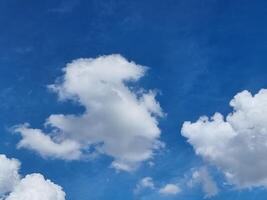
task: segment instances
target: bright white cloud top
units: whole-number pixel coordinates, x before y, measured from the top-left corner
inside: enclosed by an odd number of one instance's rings
[[[0,199],[5,200],[23,200],[27,199],[42,200],[65,200],[65,193],[60,186],[55,184],[49,180],[47,180],[40,174],[31,174],[27,175],[23,178],[19,175],[20,163],[17,159],[9,159],[4,155],[0,155]]]
[[[233,112],[227,115],[225,120],[222,114],[216,113],[210,120],[207,116],[202,117],[197,121],[193,123],[189,122],[184,122],[182,129],[182,135],[188,138],[188,142],[193,146],[197,154],[203,157],[204,159],[213,164],[223,171],[228,181],[240,188],[248,187],[261,186],[267,187],[267,120],[267,89],[263,89],[253,96],[250,92],[246,91],[239,93],[231,100],[230,104],[233,108]]]
[[[141,162],[152,158],[155,151],[164,145],[159,140],[161,130],[158,128],[158,118],[163,116],[162,110],[159,104],[155,99],[155,92],[151,91],[146,91],[141,88],[137,89],[129,86],[138,81],[145,73],[146,67],[128,61],[120,55],[110,55],[96,58],[82,59],[78,59],[68,64],[64,70],[64,75],[53,84],[48,87],[58,94],[60,100],[69,100],[78,103],[84,107],[84,113],[75,115],[53,114],[47,118],[45,125],[51,127],[52,131],[48,133],[40,129],[33,129],[28,125],[18,125],[15,131],[21,133],[22,138],[17,147],[34,150],[44,157],[49,157],[70,160],[79,159],[90,154],[104,154],[114,158],[112,166],[118,169],[129,171],[137,167]]]

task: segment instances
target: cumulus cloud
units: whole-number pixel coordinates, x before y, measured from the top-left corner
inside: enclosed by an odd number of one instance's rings
[[[207,161],[217,166],[221,170],[222,170],[229,182],[239,188],[262,186],[267,187],[267,119],[267,89],[263,89],[253,96],[250,92],[246,91],[237,94],[230,102],[230,106],[233,107],[233,112],[229,113],[224,119],[223,114],[217,113],[209,119],[206,115],[195,122],[184,122],[181,133],[187,138],[189,143],[194,147],[196,154],[200,155]]]
[[[146,67],[128,61],[120,55],[109,55],[96,58],[82,59],[78,59],[68,64],[63,70],[64,75],[57,80],[55,84],[48,87],[58,95],[60,100],[70,100],[79,104],[85,108],[83,114],[53,114],[45,121],[45,126],[49,127],[50,133],[40,129],[34,129],[24,125],[20,125],[16,127],[15,131],[21,133],[22,139],[17,147],[26,148],[36,151],[44,157],[48,157],[72,160],[93,154],[104,154],[114,158],[112,166],[118,169],[129,171],[137,167],[141,162],[152,158],[155,151],[164,145],[159,139],[160,135],[160,130],[158,126],[158,118],[164,115],[159,104],[155,99],[156,93],[153,91],[146,91],[141,88],[138,89],[132,85],[145,75]]]
[[[177,185],[173,184],[166,184],[166,185],[159,189],[159,193],[165,195],[174,195],[181,192],[181,190]]]
[[[61,187],[55,184],[49,180],[45,180],[43,176],[40,174],[31,174],[29,175],[28,175],[19,182],[19,183],[9,195],[6,199],[7,200],[23,200],[27,199],[42,200],[65,200],[65,193],[63,192]]]
[[[23,178],[19,175],[20,163],[17,159],[9,159],[4,155],[0,155],[0,199],[5,200],[26,200],[30,199],[39,200],[65,200],[65,193],[61,187],[55,184],[49,180],[47,180],[40,174],[31,174],[27,175]]]
[[[18,173],[19,167],[20,169],[20,163],[18,160],[14,159],[8,159],[5,155],[1,155],[0,153],[0,197],[9,192],[13,190],[14,188],[18,183],[20,179],[20,177]]]
[[[218,189],[217,185],[213,179],[210,175],[208,171],[205,167],[203,167],[198,169],[193,172],[191,180],[188,183],[189,186],[192,187],[198,184],[200,184],[204,193],[206,198],[211,197],[217,194],[219,190]]]

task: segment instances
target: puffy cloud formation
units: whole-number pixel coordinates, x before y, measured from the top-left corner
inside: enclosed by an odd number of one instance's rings
[[[63,192],[61,187],[55,184],[49,180],[45,180],[43,176],[40,174],[30,174],[23,178],[6,199],[7,200],[26,200],[30,199],[39,200],[65,200],[65,193]]]
[[[20,163],[18,160],[14,159],[8,159],[5,155],[1,155],[0,153],[0,197],[14,189],[15,185],[17,185],[20,179],[20,177],[18,173],[19,167],[20,169]]]
[[[4,155],[0,155],[0,199],[5,200],[27,200],[31,199],[38,200],[65,200],[65,193],[60,186],[55,184],[49,180],[45,180],[41,174],[30,174],[25,177],[21,179],[18,172],[20,168],[20,162],[15,159],[9,159]]]
[[[205,167],[203,167],[196,170],[193,172],[191,180],[188,183],[189,186],[192,187],[198,184],[201,184],[202,189],[205,194],[205,196],[206,198],[211,197],[217,194],[219,190],[218,189],[217,185],[214,181],[210,175],[208,171]]]
[[[194,147],[196,153],[209,162],[217,166],[225,175],[228,181],[240,188],[248,187],[261,186],[267,187],[267,120],[267,89],[263,89],[253,96],[250,92],[246,91],[239,93],[231,100],[230,105],[233,109],[233,112],[228,114],[224,120],[223,114],[217,113],[210,119],[206,116],[202,117],[197,121],[193,123],[189,122],[184,122],[182,129],[182,135],[188,138],[188,142]]]
[[[53,84],[48,87],[58,94],[60,100],[70,100],[80,104],[85,108],[84,113],[75,115],[53,114],[47,118],[45,125],[50,127],[51,131],[47,133],[39,129],[33,129],[28,126],[23,125],[17,126],[15,131],[21,133],[22,137],[18,147],[23,148],[27,148],[36,151],[44,157],[48,157],[72,160],[93,154],[104,154],[114,158],[112,166],[118,169],[129,171],[137,167],[140,162],[147,160],[153,157],[154,151],[163,145],[159,140],[160,134],[160,130],[158,126],[158,117],[162,117],[163,113],[159,104],[155,99],[155,92],[151,91],[145,92],[142,88],[138,90],[129,86],[138,81],[145,73],[146,67],[128,61],[120,55],[110,55],[96,58],[82,59],[78,59],[68,64],[64,70],[64,75]]]
[[[159,189],[159,193],[161,194],[168,195],[174,195],[181,192],[181,190],[177,185],[173,184],[166,184],[165,186]]]

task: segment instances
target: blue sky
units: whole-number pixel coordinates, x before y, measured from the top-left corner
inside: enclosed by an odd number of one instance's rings
[[[63,188],[66,194],[66,199],[93,200],[114,199],[118,200],[175,199],[205,199],[205,192],[201,188],[201,182],[188,187],[193,171],[204,166],[209,171],[209,175],[218,187],[218,193],[209,199],[265,199],[267,194],[262,184],[258,187],[245,187],[237,190],[237,183],[228,184],[219,164],[202,155],[197,155],[193,148],[195,143],[189,144],[186,137],[181,136],[181,129],[184,121],[196,122],[201,115],[212,116],[216,111],[226,115],[233,110],[228,104],[239,91],[247,90],[254,94],[267,85],[266,73],[267,29],[267,1],[257,1],[239,0],[235,1],[203,0],[129,1],[99,0],[34,1],[2,0],[0,4],[0,94],[0,152],[10,158],[17,158],[21,163],[20,175],[24,176],[36,172],[40,173]],[[47,85],[53,84],[60,77],[64,76],[62,70],[68,63],[79,58],[94,58],[113,54],[119,54],[126,59],[149,68],[144,76],[133,87],[158,90],[156,98],[166,116],[158,119],[158,126],[161,131],[160,140],[165,143],[165,148],[155,151],[153,158],[153,167],[149,166],[147,161],[141,162],[137,169],[129,172],[114,169],[109,165],[113,160],[112,156],[102,154],[93,160],[81,159],[72,161],[52,158],[43,158],[35,151],[25,148],[16,148],[21,136],[11,130],[13,126],[27,122],[34,128],[43,129],[45,120],[52,114],[80,114],[84,112],[84,107],[75,101],[58,101],[58,95],[48,90]],[[174,195],[163,195],[157,191],[169,183],[177,184],[181,191]],[[144,187],[137,194],[133,191],[145,176],[153,179],[154,188]]]

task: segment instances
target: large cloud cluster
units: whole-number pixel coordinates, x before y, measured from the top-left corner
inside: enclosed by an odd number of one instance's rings
[[[4,155],[0,155],[0,200],[26,200],[30,199],[39,200],[65,200],[65,193],[60,186],[55,184],[49,180],[47,180],[40,174],[31,174],[27,175],[23,178],[19,175],[20,163],[17,159],[9,159]]]
[[[78,59],[68,64],[64,70],[64,75],[53,84],[48,87],[58,94],[60,100],[70,100],[80,104],[85,108],[83,114],[52,114],[46,121],[45,125],[50,127],[51,131],[47,133],[43,130],[30,128],[30,125],[20,125],[16,127],[16,131],[22,134],[22,139],[17,146],[21,148],[27,148],[36,151],[44,157],[49,157],[72,160],[88,156],[91,154],[104,154],[114,158],[112,166],[118,169],[125,170],[132,170],[141,162],[152,158],[155,150],[160,148],[163,144],[159,140],[160,134],[160,130],[158,126],[158,117],[162,117],[163,113],[159,104],[155,99],[155,92],[151,91],[146,92],[141,88],[137,89],[131,85],[145,75],[146,67],[128,61],[120,55],[110,55],[96,58],[84,59]]]
[[[246,91],[239,93],[231,100],[230,105],[233,109],[233,112],[228,114],[224,119],[223,115],[217,112],[210,120],[207,116],[202,117],[197,121],[193,123],[189,122],[184,122],[182,129],[182,135],[188,138],[188,142],[193,146],[197,154],[203,157],[204,159],[213,164],[223,171],[228,181],[240,188],[259,186],[267,187],[267,120],[267,89],[263,89],[253,96],[250,92]]]

